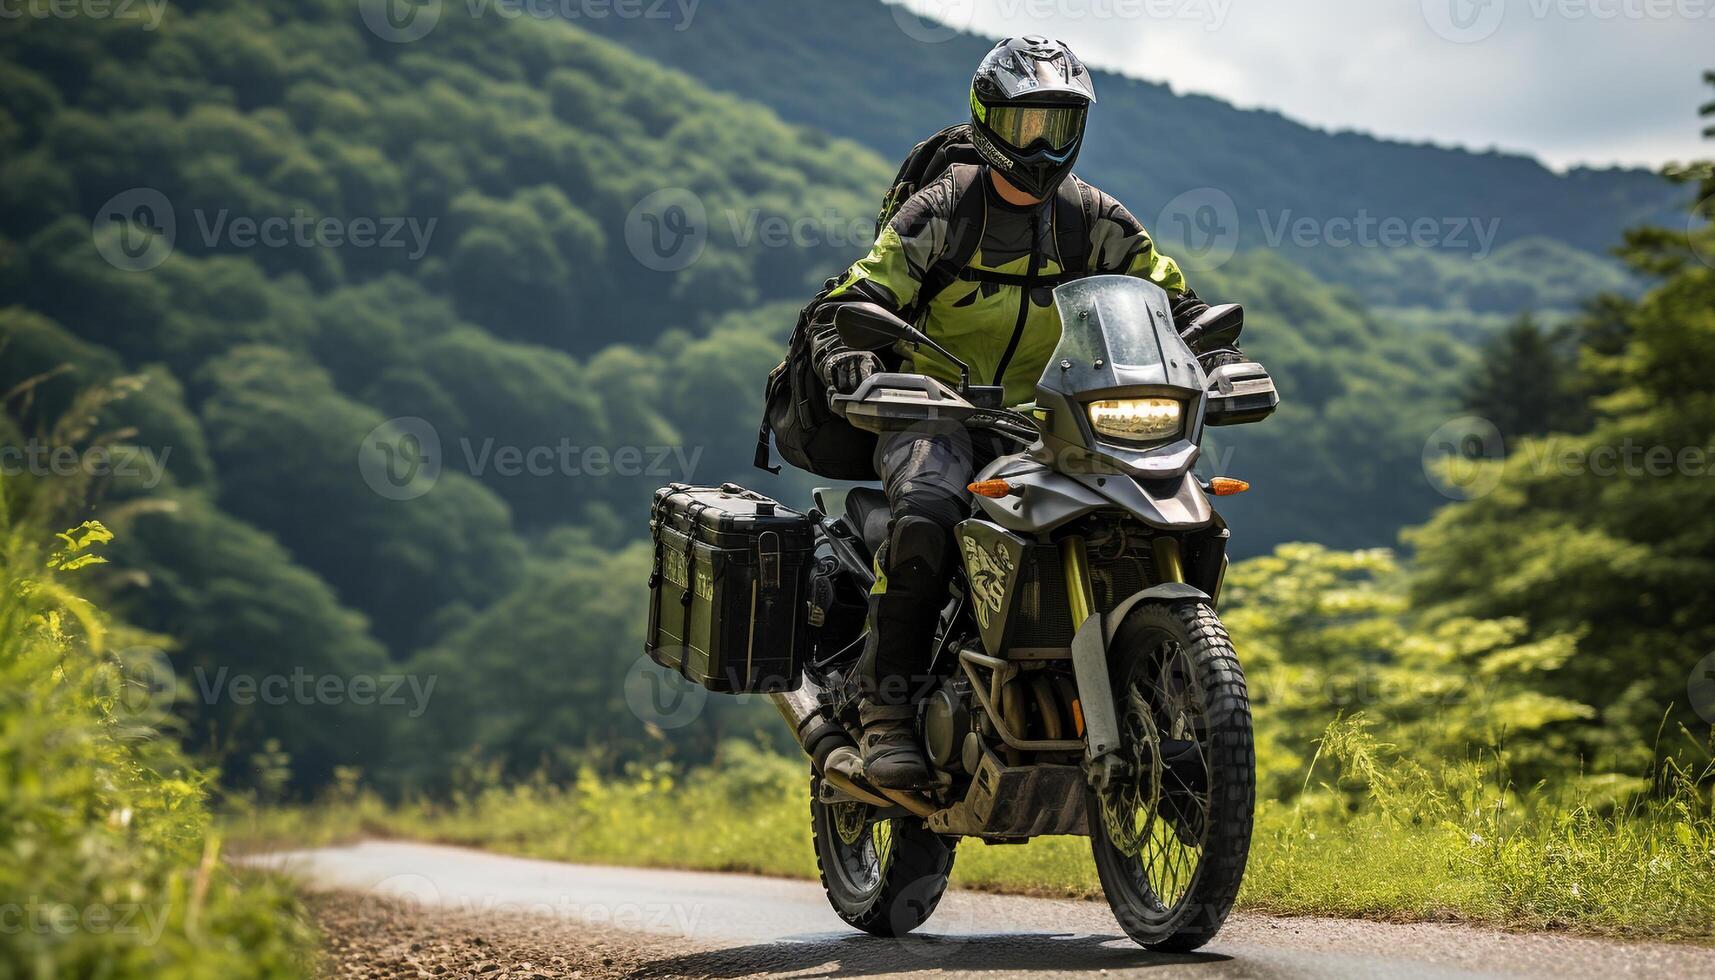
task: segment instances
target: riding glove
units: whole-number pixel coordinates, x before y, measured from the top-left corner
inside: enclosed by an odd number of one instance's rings
[[[845,350],[830,354],[821,364],[821,378],[831,390],[842,394],[854,393],[868,377],[882,370],[882,363],[876,355],[867,351]]]

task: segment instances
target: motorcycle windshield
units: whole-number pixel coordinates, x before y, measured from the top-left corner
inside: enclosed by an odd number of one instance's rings
[[[1062,320],[1061,338],[1039,384],[1046,389],[1073,397],[1084,392],[1138,385],[1163,385],[1201,391],[1203,384],[1200,365],[1174,327],[1168,294],[1153,282],[1129,276],[1110,275],[1081,279],[1058,288],[1054,295]]]

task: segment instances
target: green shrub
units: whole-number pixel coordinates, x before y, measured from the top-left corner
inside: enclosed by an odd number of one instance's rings
[[[312,935],[293,896],[268,879],[239,879],[220,861],[221,839],[212,827],[204,796],[212,775],[189,762],[172,737],[153,728],[171,691],[146,645],[154,639],[104,619],[99,610],[70,590],[80,568],[103,561],[98,551],[112,536],[94,521],[60,535],[57,547],[46,547],[26,492],[41,492],[0,475],[0,977],[286,977],[306,974]]]

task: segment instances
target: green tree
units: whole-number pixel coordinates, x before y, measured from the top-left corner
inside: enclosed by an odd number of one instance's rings
[[[1544,690],[1574,654],[1573,634],[1533,635],[1524,619],[1422,614],[1410,607],[1410,574],[1386,551],[1339,552],[1299,543],[1232,567],[1225,587],[1223,615],[1245,664],[1257,726],[1258,766],[1264,798],[1288,797],[1303,785],[1316,749],[1315,739],[1338,718],[1362,715],[1378,726],[1403,754],[1432,769],[1448,761],[1489,756],[1502,760],[1522,782],[1573,772],[1565,727],[1594,717],[1592,706]]]
[[[174,638],[169,654],[179,685],[188,745],[216,761],[234,786],[252,785],[251,754],[266,738],[276,739],[290,760],[295,789],[306,793],[328,781],[335,765],[359,765],[386,778],[390,729],[406,715],[405,707],[358,703],[342,694],[328,699],[315,694],[315,683],[336,683],[339,691],[348,691],[354,678],[378,676],[393,671],[383,646],[369,633],[365,617],[342,604],[327,583],[297,563],[275,539],[215,508],[203,494],[175,494],[153,506],[118,515],[119,540],[110,552],[116,575],[108,585],[118,606],[139,626]],[[282,678],[272,689],[287,700],[275,704],[261,698],[261,685],[270,678]]]
[[[683,724],[667,730],[652,726],[632,708],[632,699],[649,692],[626,689],[644,660],[643,643],[648,616],[646,591],[638,587],[649,576],[650,550],[638,543],[615,552],[594,545],[584,535],[562,533],[544,544],[520,587],[409,663],[413,675],[439,678],[436,700],[422,717],[407,722],[401,734],[419,749],[410,771],[416,785],[445,785],[460,759],[473,750],[500,762],[512,777],[543,771],[569,778],[581,764],[611,765],[618,760],[671,757],[692,763],[709,761],[723,733],[782,735],[769,707],[760,699],[709,696],[685,702]]]
[[[1540,436],[1552,432],[1575,432],[1587,427],[1588,407],[1574,380],[1576,352],[1568,349],[1567,338],[1548,332],[1527,314],[1516,319],[1504,332],[1488,341],[1461,395],[1465,408],[1495,424],[1510,445],[1525,436]]]
[[[236,349],[206,365],[196,382],[205,393],[202,416],[222,482],[221,506],[233,515],[271,531],[287,543],[295,559],[331,582],[342,601],[370,615],[378,635],[402,655],[422,640],[425,620],[444,605],[459,602],[482,605],[501,595],[516,581],[524,549],[512,534],[507,506],[458,468],[463,465],[459,446],[444,445],[443,469],[427,491],[408,499],[391,499],[372,486],[359,462],[362,451],[376,451],[375,434],[386,420],[380,414],[340,396],[325,373],[303,357],[274,348],[251,346]]]
[[[1543,692],[1594,705],[1600,714],[1577,730],[1577,747],[1590,765],[1644,771],[1661,730],[1668,736],[1664,751],[1678,743],[1676,725],[1703,732],[1708,724],[1687,701],[1688,672],[1715,647],[1715,608],[1708,602],[1708,583],[1715,580],[1715,490],[1715,399],[1708,382],[1715,369],[1715,228],[1706,224],[1687,231],[1649,228],[1629,233],[1624,253],[1635,269],[1661,279],[1641,300],[1607,302],[1607,314],[1623,319],[1625,344],[1585,349],[1581,362],[1593,388],[1612,392],[1594,400],[1595,423],[1587,434],[1524,439],[1504,461],[1491,463],[1492,494],[1442,510],[1427,526],[1411,534],[1423,571],[1414,596],[1434,616],[1509,616],[1526,620],[1535,636],[1578,634],[1578,652],[1544,682]]]

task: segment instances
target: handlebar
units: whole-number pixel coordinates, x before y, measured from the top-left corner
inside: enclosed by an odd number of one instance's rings
[[[829,392],[829,409],[860,428],[877,432],[902,429],[927,421],[951,421],[970,429],[988,431],[1028,444],[1038,440],[1042,433],[1033,420],[1021,413],[1001,407],[980,407],[938,380],[921,374],[884,373],[870,376],[852,393]]]

